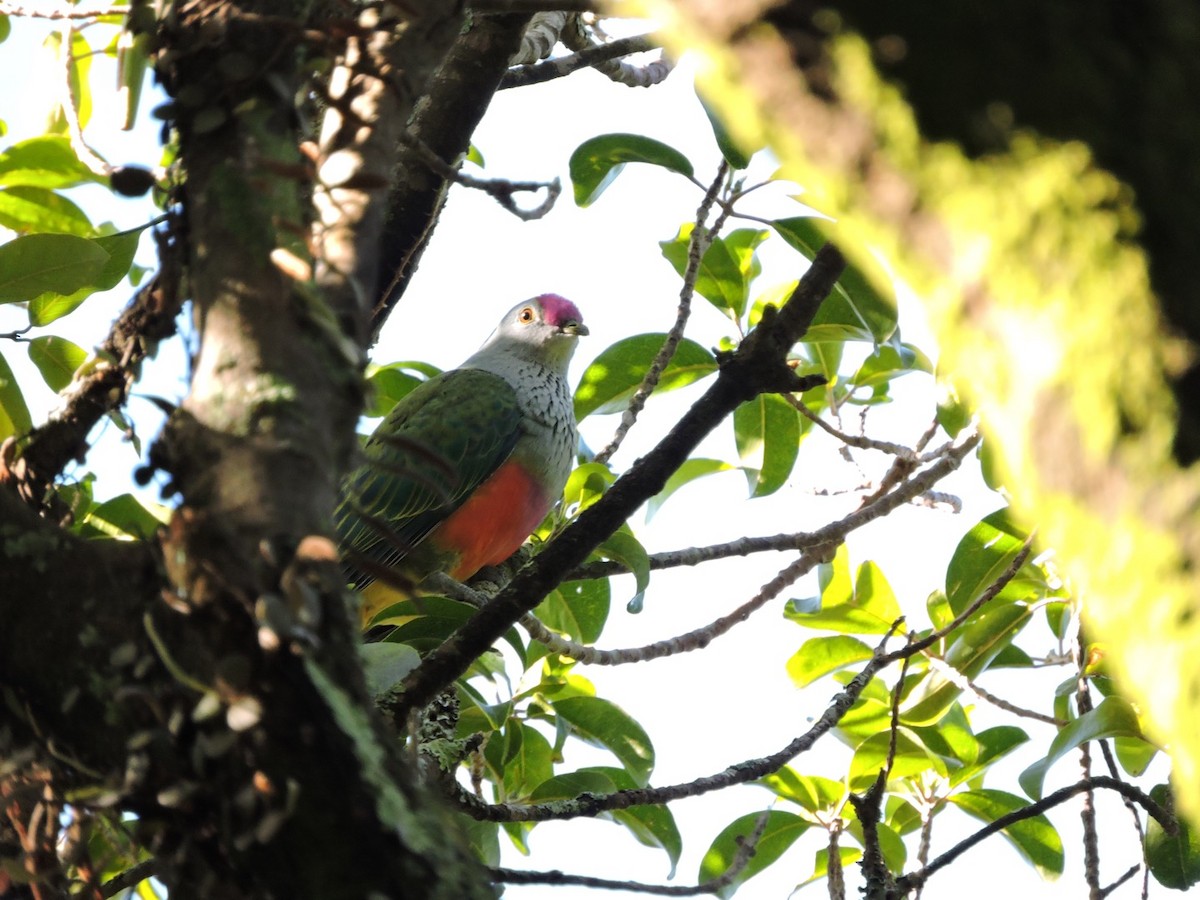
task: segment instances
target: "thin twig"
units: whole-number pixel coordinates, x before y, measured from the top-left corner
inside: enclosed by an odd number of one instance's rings
[[[72,83],[72,68],[75,61],[72,46],[75,27],[69,21],[63,26],[61,36],[64,68],[63,77],[64,102],[60,104],[67,127],[70,143],[80,161],[94,174],[101,177],[108,177],[112,171],[111,166],[97,154],[85,140],[79,115],[78,102]]]
[[[51,20],[58,20],[71,19],[76,20],[128,15],[129,7],[105,7],[90,9],[83,9],[75,7],[69,7],[57,9],[36,9],[16,5],[0,0],[0,15]]]
[[[663,372],[676,352],[690,315],[692,300],[702,258],[716,232],[717,226],[710,230],[705,223],[728,170],[728,163],[723,160],[696,213],[695,226],[689,239],[688,262],[684,273],[675,322],[622,415],[621,421],[612,439],[594,458],[595,462],[604,463],[613,456],[635,423],[648,398],[658,384]]]
[[[785,399],[804,416],[820,428],[843,443],[857,448],[880,451],[903,459],[915,461],[917,457],[917,452],[900,444],[848,434],[834,427],[817,415],[804,404],[800,398],[788,394]]]
[[[538,872],[499,868],[488,869],[493,881],[515,884],[570,885],[602,889],[621,890],[659,896],[688,897],[704,894],[716,894],[734,882],[751,860],[769,820],[769,810],[765,810],[758,818],[750,835],[736,837],[737,849],[734,858],[722,874],[710,880],[691,886],[656,885],[633,881],[621,881],[578,875],[567,874],[557,870]]]
[[[957,687],[971,692],[981,699],[1016,716],[1035,720],[1060,728],[1068,723],[1049,715],[1018,706],[989,692],[939,657],[929,656],[927,658],[931,666]]]

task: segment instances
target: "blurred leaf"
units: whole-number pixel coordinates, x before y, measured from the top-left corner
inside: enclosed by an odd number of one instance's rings
[[[1062,728],[1052,742],[1045,756],[1024,770],[1018,777],[1019,783],[1029,796],[1035,799],[1040,799],[1045,775],[1051,766],[1069,752],[1090,741],[1120,736],[1131,737],[1142,737],[1136,713],[1128,701],[1115,695],[1105,699],[1092,710],[1080,716]]]
[[[1062,841],[1056,830],[1044,814],[1014,822],[1000,831],[1028,863],[1036,868],[1042,878],[1053,878],[1063,873],[1065,857]],[[1024,808],[1028,805],[1024,798],[999,790],[981,789],[951,794],[948,800],[973,817],[989,824],[1008,814]]]
[[[972,416],[971,411],[959,397],[952,383],[939,381],[939,399],[937,403],[936,421],[951,438],[955,437],[970,423]]]
[[[1126,773],[1134,777],[1139,777],[1144,773],[1159,751],[1155,745],[1141,738],[1125,736],[1117,736],[1114,740],[1114,748],[1117,760]]]
[[[359,650],[368,689],[372,696],[376,696],[392,688],[419,664],[420,657],[417,651],[406,644],[382,641],[360,644]]]
[[[0,42],[6,41],[11,32],[11,23],[7,14],[0,14]]]
[[[752,497],[760,497],[772,494],[784,485],[791,474],[798,453],[801,436],[809,430],[808,419],[801,419],[800,413],[778,394],[761,394],[739,405],[734,411],[733,422],[735,442],[746,473]]]
[[[606,348],[585,370],[575,394],[575,415],[580,420],[591,414],[621,413],[642,382],[646,372],[667,338],[665,334],[640,334],[623,339]],[[677,389],[707,376],[718,370],[716,360],[710,352],[687,338],[681,340],[671,360],[666,367],[655,389],[655,393]]]
[[[464,161],[472,163],[482,169],[486,167],[484,156],[476,145],[471,143],[469,147]]]
[[[590,644],[597,640],[608,617],[610,606],[610,585],[608,579],[588,579],[590,580],[565,582],[548,595],[534,611],[536,616],[548,627],[577,641]]]
[[[47,385],[57,393],[70,384],[76,371],[89,358],[86,350],[63,338],[55,336],[42,336],[30,340],[28,344],[29,357],[41,374]]]
[[[648,501],[646,518],[648,522],[673,494],[684,486],[696,480],[716,473],[730,470],[735,468],[722,460],[703,458],[692,458],[685,461],[668,479],[663,489]]]
[[[34,298],[29,305],[30,323],[37,326],[42,326],[70,313],[95,292],[108,290],[116,286],[128,273],[144,227],[89,239],[90,243],[107,254],[99,272],[74,291],[57,291],[53,289]]]
[[[767,813],[767,824],[748,863],[737,875],[731,883],[720,890],[717,895],[722,898],[730,898],[739,886],[775,862],[811,825],[798,815],[778,810],[772,810]],[[740,817],[724,828],[710,846],[703,857],[697,878],[699,882],[710,881],[726,873],[737,857],[741,844],[753,834],[762,813],[751,813]]]
[[[804,337],[804,341],[858,340],[882,343],[892,336],[897,324],[897,307],[894,297],[881,295],[875,288],[871,279],[854,264],[849,264],[829,297],[822,305]],[[827,240],[816,218],[802,216],[776,220],[771,224],[784,240],[811,261],[818,249]],[[887,277],[880,275],[880,282]]]
[[[717,145],[723,157],[733,169],[738,170],[746,169],[753,155],[759,148],[746,152],[736,144],[714,109],[697,93],[698,98],[712,128]]]
[[[150,35],[143,33],[135,34],[127,28],[119,35],[117,49],[118,93],[122,96],[124,103],[123,119],[121,125],[122,130],[131,130],[135,122],[149,62],[147,51],[150,44]]]
[[[56,135],[46,135],[15,143],[0,154],[0,186],[22,185],[53,189],[75,186],[82,183],[101,180],[76,156],[68,138]]]
[[[1200,833],[1182,818],[1177,818],[1179,832],[1173,836],[1166,833],[1156,819],[1150,818],[1147,826],[1144,847],[1147,863],[1151,873],[1159,883],[1168,888],[1185,890],[1200,883]],[[1160,783],[1150,790],[1151,798],[1168,809],[1173,809],[1169,786]]]
[[[821,606],[819,611],[810,613],[797,611],[790,604],[785,609],[785,617],[801,626],[853,634],[885,634],[901,615],[900,607],[881,569],[873,562],[867,562],[859,567],[855,580],[851,582],[849,571],[849,556],[845,545],[840,545],[832,563],[823,563],[818,568],[818,578],[821,589]]]
[[[569,174],[573,184],[575,203],[581,207],[589,206],[605,191],[627,163],[638,162],[656,165],[689,177],[693,176],[693,167],[685,156],[665,143],[640,135],[621,133],[614,133],[594,137],[584,142],[572,153],[569,163]]]
[[[32,420],[22,393],[10,367],[2,354],[0,354],[0,442],[14,434],[25,434],[32,430]]]
[[[0,190],[0,225],[18,233],[30,232],[72,234],[77,236],[88,237],[94,234],[94,229],[85,212],[70,200],[46,188],[19,185]]]
[[[873,656],[873,648],[856,638],[844,635],[810,638],[788,661],[786,667],[789,675],[798,687],[805,687],[825,675],[850,665],[868,660]]]
[[[754,249],[769,236],[769,231],[752,229],[738,229],[723,237],[714,237],[702,256],[695,283],[695,291],[736,322],[741,320],[748,302],[751,282],[761,273],[761,264]],[[689,246],[694,224],[688,223],[682,226],[674,240],[659,242],[663,255],[681,277],[685,274],[688,263]]]
[[[499,823],[491,822],[481,822],[474,819],[465,814],[461,814],[456,817],[456,823],[465,835],[470,845],[482,863],[488,866],[499,866],[501,861],[498,835],[499,831]]]
[[[642,726],[617,706],[609,701],[595,697],[574,697],[554,701],[554,708],[558,716],[570,724],[573,733],[589,743],[609,749],[620,761],[625,769],[640,787],[647,784],[654,765],[654,752],[652,743]]]
[[[86,534],[90,531],[110,537],[126,540],[145,540],[153,537],[157,530],[168,522],[171,514],[168,508],[159,504],[141,500],[133,495],[126,493],[106,501],[92,508],[83,521],[81,532]]]
[[[109,254],[105,248],[94,241],[72,235],[60,234],[31,234],[18,237],[0,246],[0,303],[29,301],[47,292],[69,294],[100,278],[109,259]]]
[[[370,404],[363,414],[371,417],[378,417],[386,415],[396,403],[423,381],[440,373],[440,369],[426,363],[411,361],[402,361],[380,366],[372,365],[368,366],[366,375],[367,381],[372,390]]]

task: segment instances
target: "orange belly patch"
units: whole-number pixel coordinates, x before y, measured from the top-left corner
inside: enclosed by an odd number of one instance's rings
[[[549,510],[551,501],[530,475],[516,463],[510,461],[503,465],[473,493],[472,497],[431,533],[429,539],[436,548],[457,554],[457,564],[447,574],[459,581],[469,578],[484,566],[498,564],[512,555],[541,522]]]

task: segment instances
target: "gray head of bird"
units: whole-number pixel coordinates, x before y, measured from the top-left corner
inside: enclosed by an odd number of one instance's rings
[[[505,316],[475,357],[499,353],[513,354],[534,361],[564,374],[577,345],[577,338],[589,333],[578,308],[573,302],[555,294],[544,294],[515,305]]]

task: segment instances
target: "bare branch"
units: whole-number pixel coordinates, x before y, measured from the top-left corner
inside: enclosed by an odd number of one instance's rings
[[[128,6],[115,7],[80,8],[64,4],[60,9],[38,9],[16,5],[0,0],[0,15],[51,20],[71,20],[92,19],[113,16],[126,16],[130,10]]]
[[[938,657],[929,655],[927,659],[931,666],[959,688],[973,693],[981,699],[1016,716],[1035,720],[1060,728],[1068,724],[1052,716],[1018,706],[985,690],[961,672]]]
[[[536,63],[511,68],[500,83],[499,90],[541,83],[568,75],[583,68],[594,67],[600,63],[615,61],[625,56],[658,48],[660,44],[648,35],[637,35],[591,46],[569,55]]]
[[[851,435],[840,430],[829,424],[807,407],[800,398],[789,395],[785,398],[802,415],[827,433],[846,444],[861,449],[868,449],[880,451],[907,460],[915,460],[918,455],[915,451],[902,445],[884,441],[872,439],[862,436]]]

